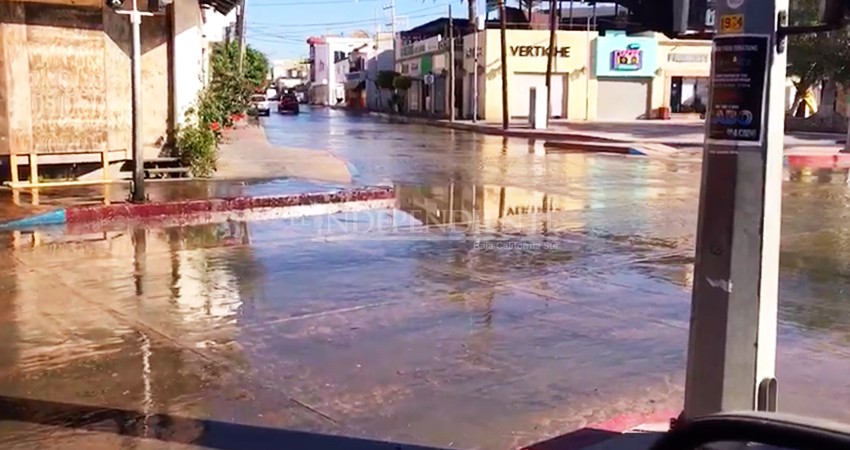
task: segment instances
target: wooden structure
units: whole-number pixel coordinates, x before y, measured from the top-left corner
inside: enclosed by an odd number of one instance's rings
[[[2,0],[0,4],[0,159],[8,164],[11,174],[11,187],[40,187],[39,165],[98,163],[105,169],[112,162],[130,159],[131,146],[130,25],[126,18],[103,6],[103,0],[66,0],[12,1]],[[168,17],[153,17],[143,23],[143,97],[162,101],[149,101],[142,107],[146,153],[157,155],[171,128],[170,101],[169,45],[171,34]],[[28,179],[19,176],[20,166],[29,166]],[[104,178],[88,183],[109,181],[108,170],[104,170]]]

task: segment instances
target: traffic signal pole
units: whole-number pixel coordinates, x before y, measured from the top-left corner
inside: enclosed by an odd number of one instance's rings
[[[775,374],[778,282],[785,103],[786,39],[777,29],[787,25],[788,0],[717,0],[716,5],[716,34],[714,38],[709,108],[706,113],[706,136],[703,162],[690,327],[683,420],[721,411],[738,410],[775,410],[777,394]]]

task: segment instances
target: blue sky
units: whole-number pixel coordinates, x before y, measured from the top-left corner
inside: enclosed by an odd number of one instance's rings
[[[371,34],[375,32],[379,23],[382,31],[389,31],[390,13],[382,8],[390,4],[390,0],[247,0],[247,39],[249,44],[267,54],[270,59],[301,58],[307,55],[308,47],[305,41],[308,37],[329,34],[348,34],[357,30],[363,30]],[[462,0],[395,0],[398,19],[397,32],[416,26],[439,17],[447,16],[448,5],[452,4],[453,16],[466,18],[467,6]],[[484,12],[484,0],[479,0],[479,14]],[[517,0],[508,0],[509,6]]]

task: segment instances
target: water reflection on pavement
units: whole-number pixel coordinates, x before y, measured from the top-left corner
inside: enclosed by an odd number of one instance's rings
[[[346,129],[329,114],[294,118],[305,134],[331,127],[326,143],[359,164],[362,180],[389,179],[396,182],[398,209],[297,220],[116,231],[70,236],[60,233],[0,234],[0,444],[4,448],[164,448],[138,437],[162,438],[178,449],[187,444],[229,448],[289,431],[419,444],[445,448],[515,448],[622,414],[674,411],[680,407],[688,321],[699,168],[694,162],[662,162],[603,156],[534,154],[524,142],[397,127],[350,119]],[[785,192],[780,313],[780,409],[850,421],[843,399],[850,392],[848,340],[848,193],[843,174],[812,176],[789,172]],[[394,142],[419,142],[421,146],[358,147],[344,138],[381,129]],[[53,425],[70,421],[69,416],[95,417],[85,426],[107,432],[57,430]],[[319,441],[315,448],[356,447],[355,442]],[[283,118],[272,117],[270,127],[286,128]],[[292,141],[308,141],[292,128]],[[415,163],[395,161],[406,152]],[[50,404],[31,404],[21,399],[46,400]]]

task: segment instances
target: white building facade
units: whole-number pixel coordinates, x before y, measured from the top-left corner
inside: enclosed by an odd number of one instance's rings
[[[339,77],[336,70],[335,64],[343,59],[347,60],[349,54],[354,50],[371,42],[371,38],[365,37],[324,36],[310,38],[307,42],[310,46],[310,90],[309,95],[310,103],[318,105],[335,105],[339,98],[337,94],[345,90],[345,77]]]

